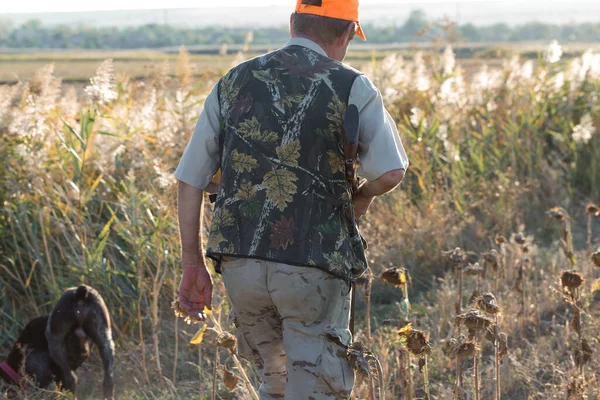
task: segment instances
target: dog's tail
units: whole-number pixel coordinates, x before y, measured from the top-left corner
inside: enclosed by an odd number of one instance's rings
[[[76,300],[78,301],[82,301],[86,299],[88,294],[88,288],[84,285],[82,285],[78,287],[76,291]]]

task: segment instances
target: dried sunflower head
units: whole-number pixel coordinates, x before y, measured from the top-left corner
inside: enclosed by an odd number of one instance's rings
[[[586,210],[585,212],[586,214],[590,214],[596,216],[600,216],[600,207],[592,203],[590,203],[586,206]]]
[[[425,354],[430,354],[432,350],[427,337],[425,333],[422,331],[414,329],[410,323],[402,329],[400,329],[398,333],[401,339],[400,340],[408,349],[412,354],[417,356]]]
[[[464,253],[461,248],[458,247],[451,251],[442,252],[451,263],[456,264],[460,264],[465,261],[466,257]]]
[[[568,218],[568,215],[565,209],[561,207],[553,207],[552,209],[548,210],[547,214],[552,218],[559,220],[564,220]]]
[[[508,342],[506,333],[500,331],[498,325],[494,325],[487,329],[485,335],[486,339],[492,343],[497,343],[499,350],[499,359],[502,359],[508,352]]]
[[[477,348],[476,344],[468,339],[464,335],[460,334],[458,338],[454,338],[450,339],[449,345],[450,349],[450,354],[455,357],[464,358],[472,356],[475,352]]]
[[[188,325],[193,324],[195,324],[201,322],[203,317],[203,314],[199,313],[198,318],[192,318],[182,306],[180,305],[179,300],[176,300],[171,303],[171,307],[173,310],[176,317],[180,318],[184,318],[184,322],[188,324]]]
[[[217,338],[217,345],[220,347],[227,348],[231,353],[235,353],[237,346],[237,340],[235,336],[228,332],[222,332]]]
[[[524,235],[522,233],[518,233],[514,238],[514,239],[517,244],[521,245],[525,244],[526,240]]]
[[[498,342],[499,344],[499,351],[498,355],[500,360],[507,354],[508,354],[508,343],[507,334],[503,332],[500,332],[498,336],[499,340]]]
[[[225,366],[223,369],[223,382],[229,391],[233,392],[237,386],[238,382],[239,382],[239,378],[228,369]]]
[[[485,270],[478,262],[474,264],[471,264],[464,269],[463,273],[468,276],[473,276],[482,275]]]
[[[584,279],[582,275],[576,271],[572,270],[573,271],[563,271],[561,277],[561,281],[562,287],[565,287],[572,291],[580,287],[584,283]]]
[[[495,242],[497,245],[501,245],[505,243],[506,243],[506,239],[503,235],[497,234],[495,237]]]
[[[591,260],[594,264],[596,266],[600,268],[600,248],[598,248],[593,254],[592,252]]]
[[[463,314],[457,315],[455,318],[455,325],[465,325],[467,328],[469,333],[469,337],[472,338],[483,331],[487,329],[495,323],[489,318],[480,314],[479,310],[473,309]]]
[[[352,368],[356,371],[358,375],[364,378],[368,377],[371,373],[371,368],[368,357],[372,353],[360,342],[354,342],[349,346],[347,350],[346,357]]]
[[[489,314],[495,315],[499,313],[500,311],[497,301],[494,295],[489,292],[485,292],[482,296],[478,298],[476,303],[478,308],[484,311]]]
[[[483,257],[485,261],[490,263],[493,265],[497,265],[498,259],[498,254],[497,250],[493,249],[483,254]]]
[[[410,275],[407,269],[403,268],[389,268],[382,273],[380,277],[382,281],[386,282],[398,287],[401,287],[406,284],[411,285],[412,283]]]
[[[586,338],[581,339],[581,345],[578,343],[573,346],[574,348],[573,352],[576,364],[578,366],[584,365],[590,362],[592,357],[593,351]]]

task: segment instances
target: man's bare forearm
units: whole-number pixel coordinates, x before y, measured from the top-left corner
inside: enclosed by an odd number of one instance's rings
[[[178,189],[178,215],[182,252],[182,264],[185,265],[197,264],[204,265],[204,258],[202,246],[202,227],[203,205],[203,199],[204,195],[203,191],[197,189],[179,180]]]
[[[374,181],[368,182],[361,186],[358,193],[362,196],[367,197],[373,197],[380,196],[392,190],[400,184],[404,177],[405,169],[397,169],[385,173],[381,177]]]

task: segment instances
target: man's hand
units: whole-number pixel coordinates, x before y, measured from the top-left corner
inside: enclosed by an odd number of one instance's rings
[[[366,214],[374,198],[374,197],[364,195],[360,188],[353,197],[352,202],[354,208],[354,212],[356,220],[360,219],[364,215]]]
[[[212,309],[212,298],[213,284],[212,279],[206,267],[203,263],[198,263],[194,264],[183,264],[183,273],[179,289],[179,302],[181,307],[185,310],[192,320],[203,321],[207,318],[204,312],[204,307]]]
[[[357,220],[363,216],[367,211],[373,200],[377,196],[382,195],[392,190],[401,183],[404,177],[404,169],[397,169],[385,173],[377,179],[373,181],[366,182],[360,185],[359,189],[354,194],[352,200],[355,213],[355,217]]]

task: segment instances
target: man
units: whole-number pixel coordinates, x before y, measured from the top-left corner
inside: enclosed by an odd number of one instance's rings
[[[355,34],[365,39],[359,23],[358,0],[298,0],[290,21],[291,40],[282,49],[246,62],[234,68],[221,79],[206,99],[205,106],[175,174],[179,180],[178,199],[183,271],[179,302],[189,315],[203,320],[203,307],[211,307],[212,284],[201,249],[203,194],[217,170],[222,169],[208,241],[207,255],[216,262],[236,315],[240,354],[258,364],[262,374],[260,399],[345,399],[350,396],[355,375],[345,359],[345,348],[352,340],[349,328],[351,282],[367,269],[363,245],[356,222],[368,209],[374,198],[395,188],[403,178],[408,162],[394,122],[384,108],[381,94],[361,73],[341,63]],[[343,165],[343,124],[345,109],[352,104],[359,109],[360,175],[368,181],[352,196]]]

